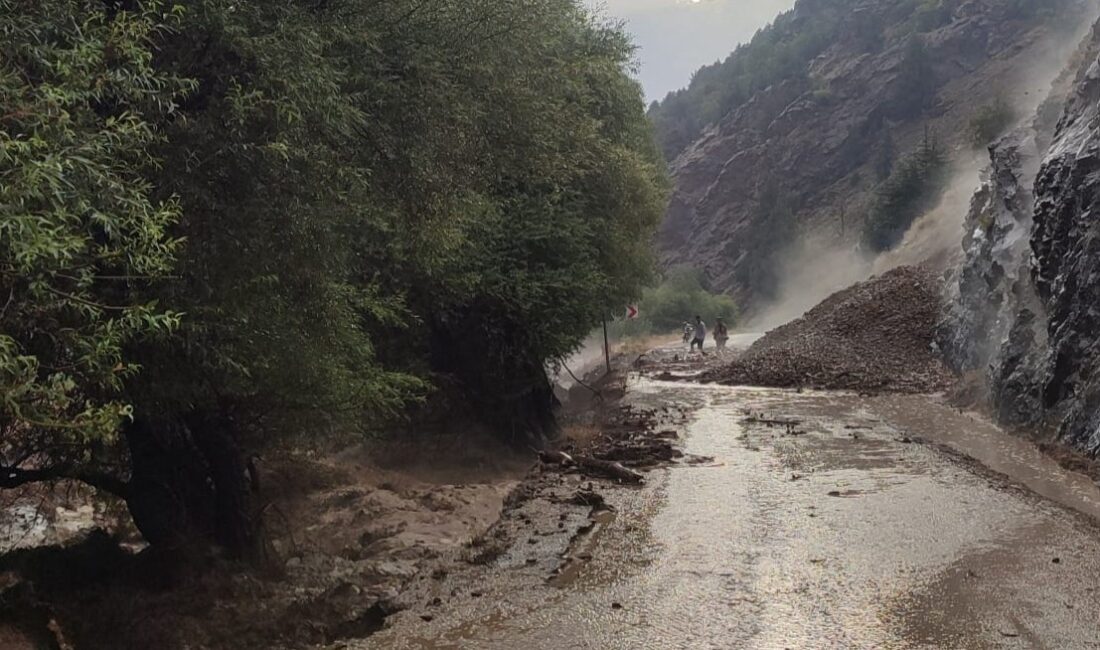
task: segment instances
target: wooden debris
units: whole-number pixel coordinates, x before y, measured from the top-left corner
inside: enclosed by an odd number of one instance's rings
[[[635,471],[629,469],[617,462],[607,461],[589,457],[580,456],[576,458],[577,465],[587,473],[592,473],[610,477],[628,483],[640,484],[645,481],[643,475]]]

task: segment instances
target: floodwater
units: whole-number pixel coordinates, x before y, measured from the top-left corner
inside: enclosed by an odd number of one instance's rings
[[[715,648],[759,649],[940,648],[1100,648],[1100,492],[1089,479],[1064,471],[1029,445],[971,414],[957,412],[932,397],[858,397],[854,395],[672,384],[638,379],[630,398],[647,406],[695,404],[698,408],[683,437],[686,452],[714,458],[713,462],[653,471],[645,489],[607,491],[617,513],[603,515],[589,536],[578,541],[564,572],[549,581],[535,572],[501,565],[485,568],[476,599],[460,599],[427,622],[414,610],[395,616],[389,628],[351,648]]]

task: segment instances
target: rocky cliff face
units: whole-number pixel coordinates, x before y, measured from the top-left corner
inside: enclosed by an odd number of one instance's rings
[[[776,289],[775,257],[796,239],[808,236],[853,249],[874,188],[883,178],[883,165],[916,148],[928,132],[949,145],[961,141],[970,118],[978,108],[1002,95],[1036,93],[1039,89],[1021,86],[1042,63],[1056,58],[1063,43],[1052,37],[1059,26],[1088,11],[1086,0],[1044,0],[1042,16],[1020,16],[1018,4],[1001,0],[954,0],[940,4],[950,10],[937,28],[913,30],[913,0],[800,0],[794,11],[796,19],[809,24],[842,12],[838,34],[826,51],[811,62],[806,72],[757,93],[708,129],[672,163],[676,189],[659,240],[665,265],[685,264],[704,269],[715,287],[731,292],[748,310]],[[1022,141],[1013,155],[1028,160],[1032,146]],[[1021,190],[1017,201],[1029,200]]]
[[[1100,453],[1100,322],[1100,174],[1100,30],[1098,26],[1076,57],[1075,73],[1065,76],[1033,125],[1017,131],[993,147],[989,177],[976,197],[966,223],[965,258],[954,283],[955,305],[942,330],[942,342],[949,359],[961,370],[979,370],[987,375],[992,399],[1000,418],[1013,423],[1055,425],[1064,440],[1094,454]]]

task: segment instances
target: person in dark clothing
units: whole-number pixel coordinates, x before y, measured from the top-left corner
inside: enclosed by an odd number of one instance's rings
[[[723,352],[729,339],[729,335],[728,328],[723,319],[719,318],[717,321],[714,331],[714,337],[719,353]]]

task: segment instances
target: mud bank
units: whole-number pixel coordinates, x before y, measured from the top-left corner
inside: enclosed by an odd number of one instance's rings
[[[75,648],[118,649],[175,648],[244,649],[297,648],[365,635],[381,627],[388,614],[401,608],[403,587],[417,575],[453,561],[497,522],[509,496],[518,487],[531,460],[488,445],[464,445],[458,440],[434,440],[384,448],[360,448],[325,457],[291,451],[266,459],[262,467],[271,570],[261,571],[243,568],[214,555],[196,560],[184,573],[137,545],[119,545],[118,529],[103,520],[95,500],[73,508],[78,514],[88,510],[77,533],[60,536],[69,524],[68,510],[58,508],[58,516],[32,518],[19,550],[6,554],[0,562],[7,581],[0,586],[0,633],[16,638],[19,633],[63,641]],[[9,514],[27,517],[28,502],[20,502]]]
[[[565,583],[586,560],[586,545],[594,544],[604,526],[616,516],[611,491],[631,492],[605,470],[614,467],[645,482],[646,470],[672,463],[698,461],[682,458],[675,424],[684,418],[682,407],[654,409],[618,404],[624,389],[622,376],[614,375],[597,382],[600,397],[573,406],[559,454],[585,462],[542,463],[532,450],[514,450],[475,436],[419,438],[406,443],[395,441],[328,454],[288,451],[266,457],[259,465],[266,510],[265,524],[272,567],[264,572],[238,566],[216,555],[193,559],[184,573],[139,544],[120,545],[120,528],[105,519],[94,495],[85,494],[65,506],[86,515],[75,529],[68,509],[23,501],[10,504],[11,536],[21,533],[19,549],[0,560],[0,634],[10,647],[41,637],[51,646],[105,649],[188,648],[248,650],[335,646],[374,635],[396,614],[409,609],[430,620],[434,609],[452,598],[449,575],[477,575],[489,566],[516,566]]]

